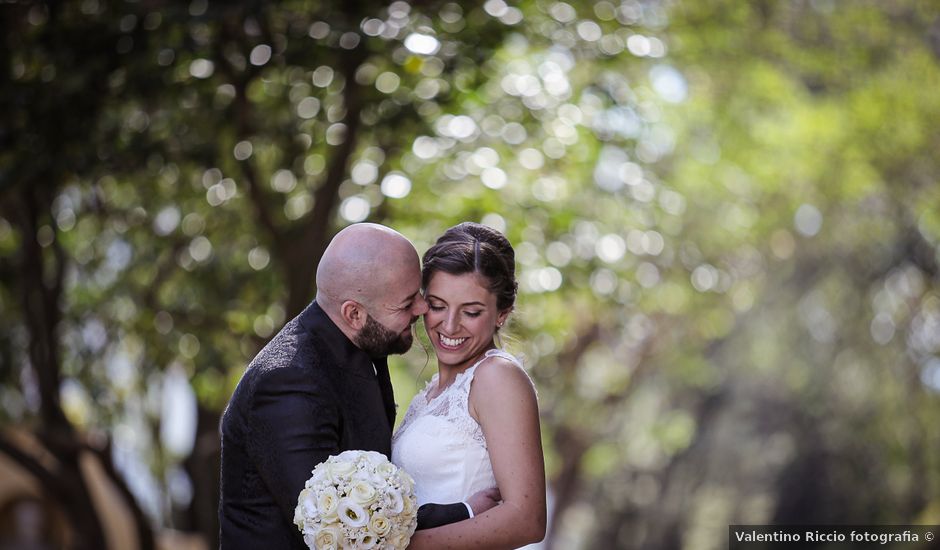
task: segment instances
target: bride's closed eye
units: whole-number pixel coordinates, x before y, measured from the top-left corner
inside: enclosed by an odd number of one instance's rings
[[[439,304],[429,304],[429,310],[436,312],[443,311],[447,307]],[[464,311],[464,314],[469,317],[474,318],[478,317],[482,314],[482,310],[477,310],[473,311]]]

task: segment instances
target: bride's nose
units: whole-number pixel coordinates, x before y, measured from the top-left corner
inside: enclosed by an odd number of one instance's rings
[[[444,320],[444,328],[446,333],[453,335],[456,331],[459,326],[459,321],[458,317],[457,312],[453,311],[449,312]]]

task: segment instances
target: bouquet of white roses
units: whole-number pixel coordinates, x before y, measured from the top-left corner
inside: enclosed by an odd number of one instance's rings
[[[372,548],[400,550],[406,548],[417,526],[417,510],[413,480],[408,473],[391,463],[380,453],[369,451],[346,451],[336,456],[332,456],[315,467],[299,496],[294,518],[294,522],[303,534],[305,543],[312,550],[337,550],[343,548]]]

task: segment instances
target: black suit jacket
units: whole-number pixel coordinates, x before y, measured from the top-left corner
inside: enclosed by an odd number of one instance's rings
[[[287,548],[307,549],[293,519],[298,496],[316,464],[345,450],[371,450],[390,456],[391,434],[395,416],[395,406],[386,358],[371,358],[348,339],[314,301],[299,315],[288,323],[253,360],[242,377],[223,415],[220,517],[220,545],[222,549]],[[419,510],[419,525],[423,528],[459,521],[470,516],[463,504],[441,506],[428,505]]]

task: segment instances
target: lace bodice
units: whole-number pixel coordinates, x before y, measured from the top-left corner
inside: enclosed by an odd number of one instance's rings
[[[453,383],[429,401],[427,397],[429,391],[437,387],[438,375],[434,375],[425,388],[414,397],[403,420],[392,441],[392,462],[406,470],[415,480],[416,494],[419,506],[429,502],[446,504],[463,501],[477,491],[497,486],[487,450],[486,441],[481,427],[469,412],[468,403],[472,381],[476,369],[487,357],[498,356],[518,364],[518,360],[503,350],[493,349],[487,351],[482,359],[458,375]]]

